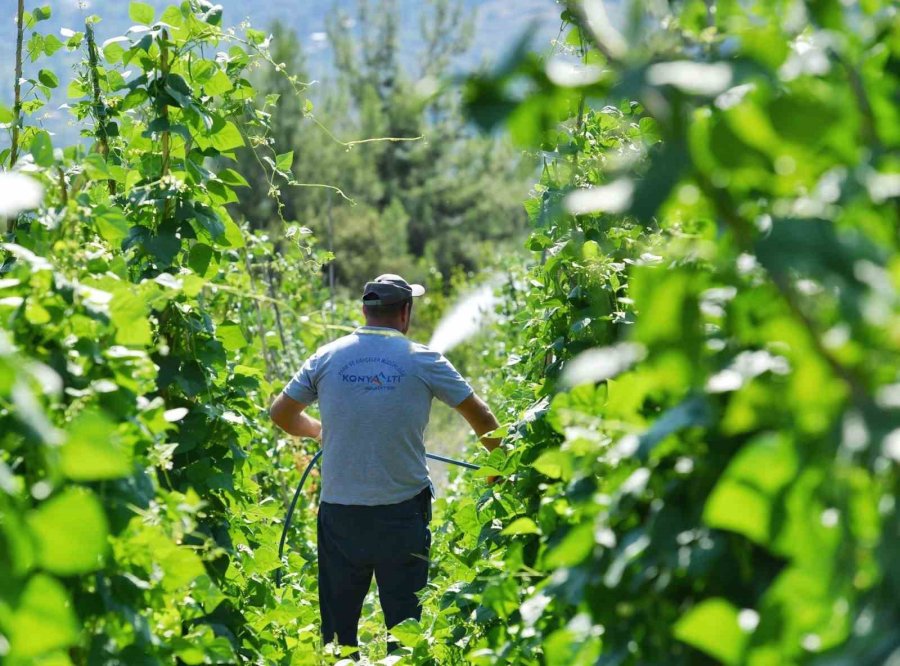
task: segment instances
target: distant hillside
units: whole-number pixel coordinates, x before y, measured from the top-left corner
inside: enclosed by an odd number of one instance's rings
[[[476,27],[472,50],[457,66],[465,68],[497,60],[533,22],[539,27],[534,42],[536,48],[545,49],[558,32],[560,7],[554,0],[462,0],[475,17]],[[236,26],[247,18],[255,28],[266,29],[277,19],[296,30],[307,56],[310,78],[327,81],[330,57],[324,33],[326,15],[336,7],[354,14],[356,0],[267,0],[257,2],[230,0],[217,0],[224,8],[224,24]],[[52,7],[52,19],[39,25],[42,32],[54,32],[58,35],[61,28],[82,29],[86,17],[95,14],[103,18],[97,29],[99,41],[122,34],[133,24],[128,15],[128,0],[26,0],[26,9],[48,4]],[[0,15],[0,100],[8,105],[12,98],[15,41],[14,2],[3,0]],[[421,0],[396,0],[404,21],[402,41],[407,48],[405,54],[412,69],[419,28]],[[54,110],[65,101],[63,92],[55,96],[45,119],[48,128],[70,140],[76,138],[73,129],[66,126],[67,115]],[[64,82],[70,78],[67,71],[78,59],[60,51],[50,65]],[[159,9],[173,4],[175,0],[143,0]],[[40,66],[48,67],[45,59]]]

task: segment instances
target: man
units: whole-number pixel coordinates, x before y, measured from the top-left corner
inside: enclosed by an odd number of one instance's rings
[[[481,437],[499,426],[491,411],[443,355],[407,339],[414,297],[424,294],[424,288],[393,274],[384,274],[364,286],[362,311],[367,325],[316,350],[273,403],[269,413],[276,424],[291,435],[314,438],[322,442],[321,497],[318,518],[319,600],[324,642],[356,647],[358,626],[362,605],[374,574],[388,629],[408,618],[421,618],[421,608],[416,593],[427,584],[430,542],[431,488],[425,456],[424,435],[433,396],[455,408],[469,423],[489,451],[500,444],[497,438]],[[303,412],[308,405],[318,399],[322,422]]]

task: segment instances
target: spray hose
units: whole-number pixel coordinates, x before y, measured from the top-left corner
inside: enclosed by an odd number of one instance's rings
[[[279,545],[278,554],[279,567],[275,573],[275,581],[276,587],[281,587],[282,579],[282,574],[283,552],[288,532],[290,527],[297,502],[304,484],[313,467],[322,455],[321,448],[312,458],[306,468],[297,487],[290,504],[286,515]],[[456,460],[436,454],[426,453],[426,457],[438,461],[459,466],[467,469],[476,470],[480,469],[480,467],[471,463]]]

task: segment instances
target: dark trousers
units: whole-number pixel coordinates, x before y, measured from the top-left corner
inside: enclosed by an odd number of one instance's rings
[[[388,629],[408,618],[421,618],[421,607],[416,593],[427,584],[431,535],[428,526],[431,516],[431,488],[426,488],[408,501],[389,505],[369,506],[320,503],[317,522],[319,578],[319,602],[324,643],[336,642],[345,646],[358,646],[357,632],[362,606],[374,573],[386,625]]]

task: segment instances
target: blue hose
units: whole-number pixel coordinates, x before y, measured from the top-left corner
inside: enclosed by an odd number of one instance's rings
[[[287,536],[291,523],[295,508],[305,482],[313,467],[321,456],[323,451],[320,449],[312,458],[306,468],[297,487],[285,517],[284,525],[280,540],[278,552],[278,560],[280,564],[283,562],[283,551]],[[430,453],[426,453],[426,457],[435,460],[474,470],[481,469],[477,465]],[[281,587],[282,579],[282,568],[280,565],[275,574],[275,581],[276,587]]]

